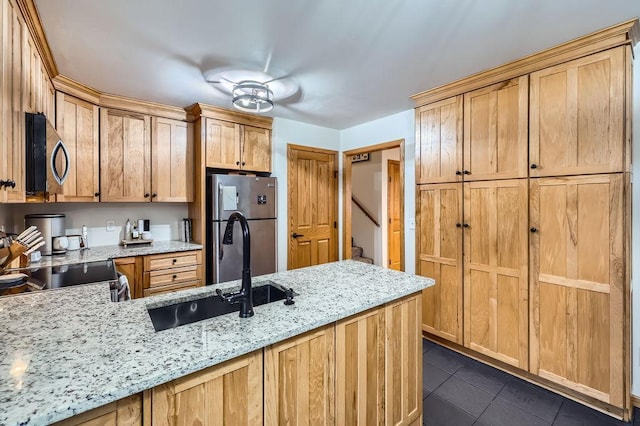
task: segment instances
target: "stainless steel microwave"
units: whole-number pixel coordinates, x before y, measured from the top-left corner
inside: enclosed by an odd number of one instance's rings
[[[26,157],[26,194],[33,194],[45,193],[58,194],[62,193],[62,187],[70,171],[70,162],[68,150],[52,125],[43,113],[26,113],[25,121]]]

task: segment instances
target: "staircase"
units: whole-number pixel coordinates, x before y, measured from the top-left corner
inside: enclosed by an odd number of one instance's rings
[[[352,259],[358,261],[365,263],[372,264],[373,264],[373,259],[367,257],[363,257],[363,249],[362,247],[352,246]]]

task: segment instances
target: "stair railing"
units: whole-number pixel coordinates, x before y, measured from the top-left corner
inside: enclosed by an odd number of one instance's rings
[[[352,202],[367,216],[377,227],[381,227],[380,226],[379,222],[375,219],[372,213],[368,211],[364,205],[356,198],[352,195],[351,200],[352,198]]]

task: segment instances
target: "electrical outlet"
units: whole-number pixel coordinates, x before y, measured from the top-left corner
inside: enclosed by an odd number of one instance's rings
[[[107,220],[106,223],[106,231],[111,232],[111,231],[115,231],[115,221],[113,220]]]
[[[408,228],[411,230],[415,230],[415,220],[414,218],[410,218],[408,222]]]

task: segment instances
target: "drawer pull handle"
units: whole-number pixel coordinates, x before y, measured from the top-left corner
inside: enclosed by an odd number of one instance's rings
[[[172,262],[175,263],[177,262],[177,259],[173,259]]]
[[[173,276],[173,280],[177,279],[177,275],[174,274]]]

